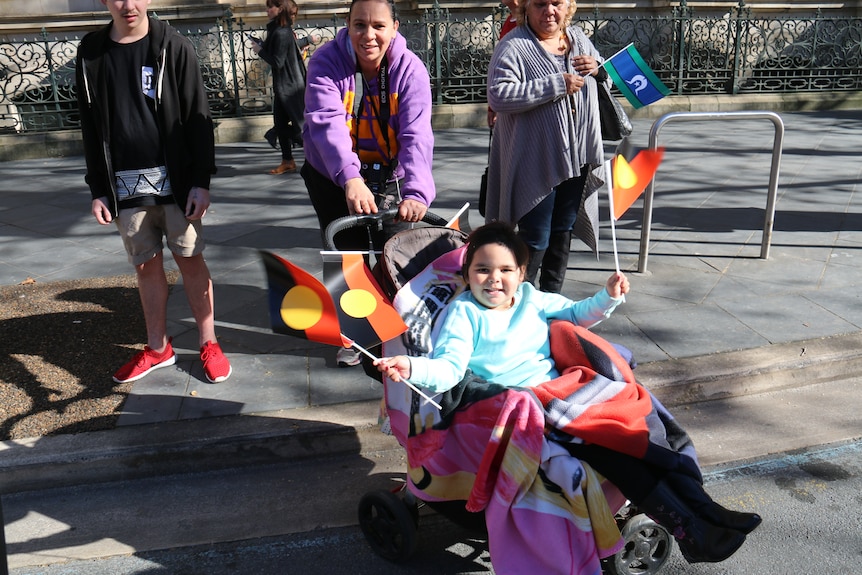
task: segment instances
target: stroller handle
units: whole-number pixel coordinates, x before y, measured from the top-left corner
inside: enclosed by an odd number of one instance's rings
[[[398,215],[398,207],[393,207],[388,209],[380,211],[375,214],[355,214],[342,217],[332,221],[326,228],[324,234],[324,248],[327,250],[336,250],[334,238],[339,232],[356,227],[366,227],[380,229],[382,228],[383,222],[395,219]],[[421,221],[434,226],[446,226],[449,221],[427,210]]]

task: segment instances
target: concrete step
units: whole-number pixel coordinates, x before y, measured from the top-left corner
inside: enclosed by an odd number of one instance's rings
[[[857,403],[859,382],[862,375],[862,333],[677,360],[643,364],[636,369],[636,375],[675,415],[694,438],[703,464],[720,464],[753,456],[855,437],[862,433],[853,414],[841,415]],[[377,428],[378,401],[365,401],[337,405],[217,418],[190,420],[122,427],[104,431],[0,442],[0,494],[34,490],[319,458],[362,454],[399,448],[394,438],[381,434]],[[717,429],[734,437],[732,450],[727,442],[715,444]],[[741,449],[742,445],[757,443],[769,431],[769,446]],[[793,397],[807,402],[800,413],[784,399]],[[811,421],[811,430],[798,425],[807,418]]]

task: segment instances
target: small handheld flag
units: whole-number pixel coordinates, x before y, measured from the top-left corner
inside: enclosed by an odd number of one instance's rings
[[[260,251],[265,268],[269,289],[269,309],[271,328],[275,333],[290,335],[330,345],[349,347],[351,343],[341,335],[337,312],[331,296],[322,283],[309,273],[288,261],[272,253]]]
[[[269,308],[271,328],[275,333],[290,335],[326,344],[354,348],[374,361],[379,359],[358,343],[342,334],[338,316],[346,319],[353,328],[359,327],[362,337],[373,345],[395,337],[406,331],[407,327],[397,312],[389,303],[384,301],[379,288],[368,270],[361,253],[346,254],[343,272],[336,273],[332,282],[340,295],[338,307],[326,287],[309,273],[288,261],[272,253],[261,251],[269,286]],[[403,380],[405,384],[438,409],[442,407],[409,381]]]
[[[608,185],[612,241],[616,271],[620,272],[615,229],[615,223],[642,193],[654,176],[663,157],[664,148],[660,148],[640,151],[628,162],[623,151],[630,149],[626,138],[618,147],[614,160],[605,162],[606,170],[606,178]]]
[[[365,347],[371,347],[401,335],[407,328],[400,315],[382,295],[382,291],[365,263],[362,252],[322,252],[324,262],[323,271],[327,290],[332,295],[342,332],[355,343]]]
[[[670,94],[670,90],[662,82],[649,66],[632,43],[609,58],[602,64],[617,87],[635,109],[648,105]]]
[[[613,201],[613,210],[612,217],[617,221],[642,193],[654,176],[663,157],[664,147],[653,150],[641,150],[630,162],[621,154],[616,155],[612,161]]]
[[[447,223],[445,227],[469,233],[471,230],[469,223],[468,209],[470,204],[467,201],[459,210]]]

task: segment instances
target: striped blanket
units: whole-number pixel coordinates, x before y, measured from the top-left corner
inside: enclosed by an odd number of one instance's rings
[[[596,444],[643,460],[657,467],[688,474],[703,482],[693,443],[689,436],[662,404],[636,380],[630,366],[613,345],[587,329],[564,322],[554,322],[550,329],[551,352],[561,376],[531,389],[543,407],[549,437],[560,443],[579,442]]]

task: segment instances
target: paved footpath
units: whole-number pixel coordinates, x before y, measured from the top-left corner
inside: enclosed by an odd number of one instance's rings
[[[862,373],[862,317],[859,284],[862,277],[861,114],[857,112],[782,113],[785,129],[774,228],[768,260],[759,259],[775,128],[766,120],[688,122],[664,126],[658,143],[668,148],[656,179],[647,272],[637,274],[643,203],[638,200],[616,225],[620,265],[633,282],[628,301],[594,331],[635,351],[640,379],[669,405],[680,406],[680,418],[696,438],[704,465],[726,464],[764,453],[764,445],[751,445],[750,437],[768,437],[773,451],[858,437],[858,382],[838,388],[830,383]],[[55,484],[111,479],[123,473],[182,471],[182,457],[166,457],[164,452],[183,453],[205,445],[211,465],[226,464],[256,442],[281,441],[278,457],[329,453],[340,430],[350,430],[355,453],[356,431],[373,427],[381,388],[356,369],[337,369],[332,348],[270,333],[266,309],[266,287],[258,250],[271,250],[319,276],[321,237],[299,175],[270,176],[266,172],[279,157],[264,141],[217,146],[218,173],[212,184],[214,203],[205,220],[207,259],[214,277],[219,338],[234,367],[234,376],[220,385],[207,384],[196,356],[197,337],[180,284],[170,296],[170,328],[180,359],[175,369],[161,369],[134,385],[116,431],[0,444],[0,465],[7,492]],[[0,163],[0,285],[13,285],[30,278],[43,282],[130,273],[116,230],[93,223],[81,157]],[[455,129],[437,131],[434,171],[439,193],[432,210],[446,218],[476,196],[487,150],[486,129]],[[591,295],[615,267],[604,197],[599,261],[575,240],[564,294],[578,298]],[[820,384],[819,405],[806,395],[775,423],[760,413],[778,408],[777,389]],[[698,400],[737,397],[759,391],[761,404],[718,411]],[[645,146],[652,120],[635,120],[634,145]],[[472,225],[481,223],[477,212],[471,213]],[[290,434],[305,433],[293,443]]]
[[[636,202],[617,225],[620,266],[631,275],[632,294],[611,320],[595,328],[602,336],[630,347],[642,364],[854,333],[862,329],[859,283],[862,272],[862,200],[860,194],[862,119],[857,112],[782,114],[786,126],[770,259],[759,259],[774,133],[772,122],[759,120],[670,123],[661,130],[659,143],[668,149],[656,179],[647,273],[637,274],[643,201]],[[335,368],[333,349],[269,332],[265,301],[265,279],[257,250],[270,250],[315,273],[321,272],[319,232],[299,174],[272,177],[265,172],[279,157],[265,142],[217,146],[218,173],[212,183],[214,203],[205,219],[206,253],[214,281],[220,342],[234,364],[234,375],[222,385],[208,385],[196,360],[196,334],[181,287],[173,292],[170,302],[171,331],[181,359],[175,369],[161,370],[135,384],[120,424],[133,424],[343,403],[379,397],[380,389],[357,376],[357,370]],[[114,228],[97,226],[91,216],[81,157],[0,163],[0,285],[16,284],[30,277],[42,282],[126,273],[130,271]],[[446,218],[466,202],[475,200],[487,150],[487,131],[481,128],[437,131],[434,170],[439,196],[432,209]],[[599,261],[576,239],[564,292],[574,298],[586,297],[602,284],[614,265],[604,197]],[[634,145],[646,146],[652,120],[635,121]],[[474,210],[471,224],[482,222]]]

